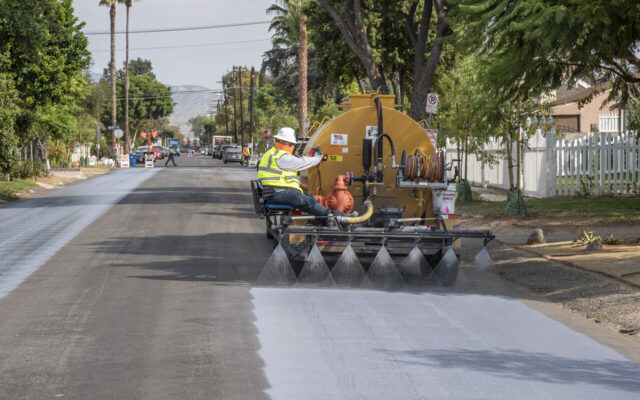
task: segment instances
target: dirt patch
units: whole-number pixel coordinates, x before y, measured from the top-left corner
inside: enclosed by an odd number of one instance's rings
[[[634,288],[586,271],[577,270],[508,246],[503,243],[492,246],[492,255],[495,261],[495,271],[504,279],[519,284],[547,301],[558,304],[580,314],[595,323],[603,324],[621,334],[632,335],[640,341],[640,290]]]

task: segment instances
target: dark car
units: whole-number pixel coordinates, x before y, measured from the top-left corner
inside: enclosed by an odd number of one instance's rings
[[[222,143],[215,145],[215,146],[212,153],[212,158],[217,159],[221,158],[218,156],[221,150],[221,148],[226,144]]]
[[[237,162],[242,163],[242,148],[238,146],[227,146],[224,150],[223,157],[223,161],[225,165],[229,162]]]
[[[223,160],[224,154],[227,148],[237,147],[238,146],[231,144],[225,144],[223,145],[222,145],[218,153],[218,159],[219,159]]]

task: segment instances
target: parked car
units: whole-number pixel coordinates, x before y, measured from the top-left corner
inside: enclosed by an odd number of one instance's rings
[[[212,156],[214,159],[219,158],[218,156],[222,147],[226,144],[223,143],[215,145],[214,150],[213,148]]]
[[[223,161],[225,165],[229,162],[237,162],[242,163],[242,148],[238,146],[226,146],[223,151],[224,151],[223,156]]]
[[[231,148],[239,147],[239,146],[232,144],[226,144],[222,146],[219,152],[219,154],[218,158],[222,160],[223,160],[224,154],[226,150],[226,149]]]

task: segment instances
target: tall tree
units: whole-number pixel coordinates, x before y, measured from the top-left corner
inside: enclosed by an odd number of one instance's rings
[[[308,44],[306,20],[304,8],[307,3],[307,0],[280,0],[267,9],[267,13],[275,15],[268,30],[274,31],[273,42],[275,46],[281,45],[298,48],[298,66],[299,70],[298,79],[298,109],[300,132],[302,136],[306,136],[304,121],[307,120],[308,98]]]
[[[373,50],[369,40],[367,27],[364,22],[361,1],[359,0],[346,0],[342,12],[332,5],[329,0],[317,0],[320,4],[329,14],[342,34],[346,42],[359,59],[364,67],[370,82],[371,87],[375,90],[381,89],[386,92],[386,82],[382,72],[374,59]]]
[[[125,0],[126,10],[126,45],[125,68],[125,132],[124,130],[125,138],[125,152],[129,152],[130,141],[129,122],[129,112],[128,114],[129,106],[129,40],[130,14],[130,9],[132,5],[132,0]]]
[[[440,63],[445,41],[452,32],[448,19],[455,13],[458,6],[454,2],[450,3],[444,0],[388,0],[369,3],[358,0],[345,0],[344,6],[339,6],[337,0],[318,0],[319,4],[327,11],[349,46],[362,63],[369,79],[372,89],[380,89],[386,93],[387,87],[383,66],[378,64],[382,61],[388,61],[391,57],[380,57],[381,54],[388,53],[389,41],[384,38],[397,34],[399,28],[397,23],[385,24],[392,17],[403,21],[408,40],[404,43],[396,46],[397,51],[405,52],[407,47],[413,50],[413,73],[411,101],[411,116],[418,121],[425,118],[426,95],[433,85],[437,67]],[[392,65],[389,69],[394,72],[405,74],[405,68]]]
[[[115,41],[115,29],[116,7],[117,0],[100,0],[100,5],[109,6],[110,26],[110,62],[109,66],[110,70],[112,100],[111,101],[111,125],[114,126],[117,124],[116,84],[116,73],[115,54],[116,50]],[[115,132],[112,132],[112,141],[113,151],[116,152],[116,141]]]
[[[34,140],[42,152],[46,153],[46,133],[32,129],[42,117],[44,109],[54,103],[68,104],[78,100],[74,94],[83,77],[82,71],[89,66],[90,57],[87,47],[87,40],[81,30],[84,25],[74,15],[71,0],[4,0],[0,9],[0,73],[6,73],[12,81],[18,96],[19,113],[15,121],[16,130],[22,142]]]

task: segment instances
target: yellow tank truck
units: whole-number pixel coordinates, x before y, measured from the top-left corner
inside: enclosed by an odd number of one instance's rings
[[[326,207],[350,213],[354,210],[362,212],[359,216],[330,217],[325,220],[312,216],[298,215],[292,210],[266,209],[256,182],[252,182],[256,212],[267,219],[267,236],[276,238],[292,262],[303,263],[312,247],[317,246],[323,256],[340,255],[349,246],[361,260],[371,259],[385,249],[391,257],[404,257],[417,247],[430,266],[423,274],[435,275],[439,283],[446,286],[455,285],[459,268],[459,238],[481,238],[485,245],[494,238],[490,231],[459,230],[459,217],[455,212],[455,183],[449,181],[443,152],[436,149],[422,126],[396,108],[393,95],[359,94],[349,96],[341,106],[344,112],[313,130],[297,149],[300,154],[306,154],[313,148],[328,155],[328,161],[302,173],[301,180],[308,193],[313,194]]]

